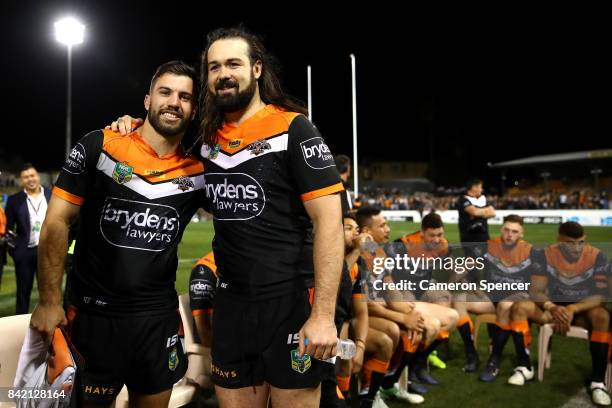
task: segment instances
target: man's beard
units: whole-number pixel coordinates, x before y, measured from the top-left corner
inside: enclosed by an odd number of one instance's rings
[[[256,91],[257,82],[252,74],[250,81],[246,89],[240,91],[238,83],[234,80],[228,79],[218,82],[215,86],[217,93],[212,93],[213,101],[218,110],[224,113],[232,113],[244,110],[250,103]],[[234,86],[239,91],[234,94],[226,95],[219,95],[218,90]]]
[[[148,112],[147,117],[152,126],[158,133],[164,137],[172,137],[184,133],[189,125],[190,118],[186,117],[178,110],[165,108],[164,110],[155,111],[151,108]],[[180,121],[174,124],[164,123],[161,115],[166,112],[169,112],[178,115],[180,119]]]
[[[510,251],[508,250],[513,250],[518,244],[518,240],[513,242],[509,244],[506,241],[502,240],[502,245],[505,250]]]

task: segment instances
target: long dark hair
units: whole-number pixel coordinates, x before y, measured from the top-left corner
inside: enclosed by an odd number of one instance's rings
[[[260,97],[264,103],[276,105],[283,110],[300,113],[307,115],[307,110],[300,101],[285,93],[280,82],[276,58],[265,49],[263,42],[258,36],[250,32],[241,25],[236,27],[215,29],[208,34],[205,48],[201,56],[201,66],[200,119],[200,140],[212,147],[216,142],[216,133],[223,125],[223,113],[218,110],[213,101],[213,97],[209,91],[207,82],[208,78],[208,51],[211,45],[218,40],[238,38],[243,39],[248,45],[251,66],[260,60],[262,64],[262,73],[258,81]]]

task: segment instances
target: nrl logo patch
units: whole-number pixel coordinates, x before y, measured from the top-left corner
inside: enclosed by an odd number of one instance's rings
[[[128,182],[132,179],[133,171],[133,167],[129,166],[126,162],[118,162],[115,166],[112,174],[112,178],[119,184],[123,184]]]
[[[230,141],[228,145],[229,145],[229,148],[236,148],[240,146],[242,142],[242,139],[234,139]]]
[[[311,358],[308,354],[304,354],[301,358],[297,349],[290,351],[291,357],[291,366],[293,370],[301,374],[305,373],[311,366]]]
[[[215,160],[218,156],[218,154],[220,150],[220,146],[221,145],[217,144],[210,150],[208,157],[211,160]]]
[[[172,182],[173,184],[177,184],[178,189],[182,191],[186,191],[190,189],[194,189],[195,187],[193,181],[189,178],[185,176],[179,176],[179,177],[173,180]]]
[[[179,361],[177,349],[175,346],[170,352],[169,355],[168,366],[171,371],[175,371],[178,365],[179,365]]]
[[[251,154],[257,156],[265,152],[265,150],[270,150],[271,146],[267,141],[262,139],[263,140],[258,140],[250,144],[247,148],[247,150],[249,150]]]

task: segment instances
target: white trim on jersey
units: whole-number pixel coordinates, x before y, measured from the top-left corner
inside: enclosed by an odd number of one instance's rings
[[[233,155],[228,155],[221,151],[218,152],[217,156],[212,160],[209,156],[212,149],[206,144],[202,145],[201,152],[201,156],[226,170],[237,166],[251,159],[258,158],[270,153],[286,151],[288,147],[288,133],[285,133],[272,138],[261,140],[266,142],[270,145],[270,149],[266,149],[261,153],[257,155],[247,148],[245,148],[239,152]]]
[[[594,268],[591,268],[577,276],[572,278],[565,277],[560,274],[553,266],[547,265],[546,269],[551,276],[559,280],[563,284],[567,286],[573,286],[584,282],[587,280],[592,278],[594,274]]]
[[[466,195],[465,198],[467,198],[470,203],[476,207],[483,208],[487,206],[487,200],[485,195],[481,195],[481,196],[477,198]]]
[[[504,265],[502,260],[487,252],[484,256],[487,260],[494,264],[499,270],[506,274],[514,274],[522,272],[528,267],[532,265],[532,261],[529,257],[517,265],[509,266]]]
[[[167,182],[152,184],[143,179],[136,174],[133,174],[130,180],[122,185],[149,199],[154,199],[187,193],[194,191],[199,190],[204,188],[204,178],[203,174],[195,176],[186,177],[192,181],[194,189],[181,190],[177,184],[172,183],[172,180],[168,180]],[[113,173],[117,162],[101,151],[96,168],[109,177],[113,179]]]

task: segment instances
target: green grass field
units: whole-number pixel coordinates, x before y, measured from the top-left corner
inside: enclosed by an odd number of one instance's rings
[[[430,387],[423,407],[454,407],[458,406],[481,407],[522,407],[526,406],[547,408],[561,406],[583,388],[590,373],[591,364],[588,349],[588,342],[556,336],[554,340],[553,355],[551,369],[547,371],[543,383],[534,382],[521,388],[508,386],[505,382],[514,364],[514,352],[512,342],[508,342],[502,365],[502,373],[494,384],[484,384],[479,382],[476,375],[466,375],[461,370],[464,358],[463,347],[460,338],[456,332],[451,337],[449,345],[450,355],[443,347],[440,351],[441,358],[445,359],[449,367],[445,370],[433,369],[433,375],[440,379],[443,385],[439,387]],[[177,274],[176,287],[179,294],[187,291],[190,270],[197,259],[210,250],[213,233],[212,222],[191,223],[185,233],[179,248],[179,268]],[[0,317],[14,314],[15,290],[15,278],[12,261],[5,268],[0,294]],[[534,244],[543,245],[553,242],[556,236],[556,225],[526,225],[525,230],[525,238]],[[586,227],[589,242],[612,243],[612,228],[598,227]],[[417,230],[418,224],[391,222],[392,238]],[[488,337],[483,326],[479,340],[479,350],[483,366],[487,356]],[[452,244],[458,242],[457,225],[447,225],[446,236]],[[534,326],[532,354],[537,361],[537,330]],[[32,292],[31,310],[36,303],[38,295],[36,287]],[[497,226],[490,226],[491,234],[496,236]],[[401,404],[387,403],[392,407],[404,406]],[[610,255],[610,244],[603,250]]]

